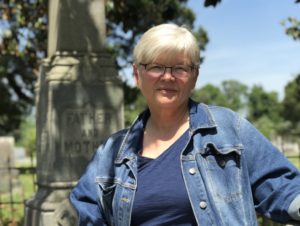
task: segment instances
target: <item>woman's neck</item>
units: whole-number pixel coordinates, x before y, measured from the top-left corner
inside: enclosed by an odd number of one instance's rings
[[[185,105],[175,110],[169,109],[161,109],[155,110],[150,108],[151,115],[149,119],[148,120],[145,130],[148,134],[149,135],[154,135],[160,137],[164,139],[163,137],[167,138],[171,136],[171,137],[177,134],[183,132],[180,130],[186,130],[188,127],[189,116],[188,107],[189,106]]]
[[[169,108],[166,112],[164,109],[159,109],[159,111],[154,111],[149,107],[151,114],[147,122],[144,132],[143,147],[140,153],[143,156],[151,158],[156,158],[175,142],[189,127],[189,113],[187,105],[186,105],[172,112]]]

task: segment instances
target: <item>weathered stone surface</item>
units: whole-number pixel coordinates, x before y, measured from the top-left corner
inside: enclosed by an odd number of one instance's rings
[[[38,183],[47,184],[58,181],[63,182],[75,182],[83,172],[87,162],[101,142],[110,134],[123,126],[122,103],[123,100],[121,83],[117,79],[115,70],[112,59],[110,66],[97,70],[93,70],[93,62],[86,63],[90,57],[81,57],[75,58],[58,56],[59,60],[55,58],[46,76],[45,83],[40,85],[40,94],[44,96],[39,96],[37,128],[39,137],[38,136],[39,161],[43,163],[38,165]],[[110,77],[102,78],[102,73],[108,70],[113,72]],[[56,169],[57,173],[48,170],[52,168]],[[98,56],[103,59],[103,54]],[[59,72],[62,74],[58,77]]]
[[[59,224],[57,225],[68,226],[73,226],[78,225],[78,220],[76,211],[71,204],[67,198],[66,200],[62,202],[58,208],[56,210],[54,214],[55,221]]]
[[[0,188],[0,193],[6,193],[10,192],[13,188],[13,187],[17,186],[18,180],[17,175],[18,175],[16,170],[10,168],[15,166],[14,159],[14,152],[13,154],[14,148],[14,138],[12,137],[0,137],[0,175],[1,179]]]
[[[118,78],[113,58],[104,51],[105,29],[104,10],[104,0],[74,1],[69,0],[63,1],[55,0],[50,2],[49,54],[48,58],[44,60],[40,68],[40,76],[36,87],[37,127],[37,180],[38,190],[34,197],[26,203],[25,214],[25,226],[62,226],[73,225],[76,220],[76,214],[67,199],[70,191],[84,171],[87,164],[98,146],[112,133],[123,127],[123,98],[122,83]]]
[[[101,52],[104,46],[106,33],[105,28],[105,12],[104,0],[88,0],[84,1],[80,0],[66,0],[62,1],[58,0],[51,0],[49,10],[49,32],[48,36],[50,41],[48,44],[48,52],[49,56],[53,56],[57,51],[82,52],[84,53],[89,52]]]
[[[33,199],[27,202],[27,214],[36,216],[39,220],[33,220],[40,223],[35,225],[56,225],[53,221],[49,224],[44,222],[50,212],[54,213],[55,209],[59,207],[61,201],[67,198],[69,192],[83,172],[88,162],[99,145],[105,139],[112,133],[123,127],[123,96],[121,84],[117,77],[117,73],[112,60],[108,54],[99,54],[91,56],[89,55],[83,56],[57,56],[51,61],[44,64],[39,82],[37,86],[38,95],[37,101],[37,181],[39,188],[37,193]],[[33,221],[26,219],[26,225],[32,225]],[[102,61],[102,69],[97,64]],[[100,58],[95,61],[95,57]]]

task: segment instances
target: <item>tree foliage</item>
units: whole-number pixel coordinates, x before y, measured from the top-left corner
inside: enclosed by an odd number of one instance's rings
[[[285,31],[287,35],[291,37],[296,41],[300,41],[300,20],[297,19],[292,17],[289,17],[288,19],[283,22],[283,26],[285,27]]]
[[[19,131],[19,134],[20,138],[17,143],[18,146],[21,146],[25,148],[27,157],[28,156],[33,156],[36,152],[36,129],[34,117],[30,116],[25,119],[27,120],[22,121]]]
[[[248,94],[248,87],[245,85],[235,80],[225,80],[227,81],[223,81],[221,85],[222,93],[223,91],[226,100],[225,105],[225,106],[230,108],[233,110],[238,111],[244,108],[247,100]]]
[[[240,113],[247,118],[266,136],[270,138],[276,135],[292,138],[294,135],[299,137],[300,131],[300,117],[299,113],[300,109],[300,105],[299,101],[300,97],[300,75],[286,85],[284,101],[279,101],[278,93],[273,91],[269,92],[259,85],[255,85],[251,87],[234,80],[224,80],[219,87],[211,84],[207,84],[200,88],[194,90],[192,97],[196,101],[205,103],[209,105],[217,105],[227,107]]]
[[[285,119],[290,121],[294,124],[300,123],[300,96],[300,73],[299,75],[295,77],[295,79],[289,82],[285,87],[285,96],[283,100],[283,107],[282,112],[283,116]]]
[[[192,97],[195,101],[200,102],[207,104],[214,105],[223,105],[226,101],[226,99],[220,88],[211,84],[208,84],[198,89],[194,90]]]
[[[290,17],[285,21],[283,22],[283,26],[284,25],[286,29],[285,30],[287,35],[291,37],[295,40],[300,41],[300,20],[292,17]],[[295,3],[300,3],[300,0],[296,0]]]
[[[210,6],[214,6],[214,7],[219,3],[221,3],[221,0],[205,0],[204,3],[205,8],[206,7]]]
[[[8,133],[16,128],[20,125],[23,115],[29,112],[30,108],[34,101],[34,82],[36,78],[40,55],[45,51],[46,45],[45,41],[47,28],[46,7],[45,1],[16,1],[2,1],[0,4],[0,13],[1,17],[0,26],[0,93],[1,97],[0,118],[0,134]]]
[[[6,134],[18,128],[22,120],[23,115],[28,113],[34,102],[34,84],[37,77],[40,60],[46,56],[48,15],[48,0],[33,0],[29,1],[19,0],[3,0],[0,3],[0,92],[1,97],[0,124],[0,135]],[[167,22],[173,22],[180,25],[184,24],[193,29],[193,25],[195,16],[191,9],[186,6],[187,0],[156,0],[152,1],[124,0],[106,0],[107,41],[111,51],[117,59],[117,64],[119,69],[128,66],[132,61],[132,50],[137,40],[145,30],[154,25]],[[195,34],[199,39],[199,46],[203,50],[208,40],[206,33],[202,27],[194,29]],[[137,93],[136,90],[131,90],[131,93]],[[124,97],[127,98],[126,92]]]
[[[192,97],[197,101],[212,105],[218,105],[222,106],[227,107],[233,110],[238,111],[242,110],[245,106],[247,98],[247,93],[248,87],[245,85],[235,80],[226,80],[222,82],[220,87],[215,86],[211,84],[208,84],[199,89],[196,89],[193,93]]]
[[[107,16],[107,33],[108,39],[112,44],[112,49],[119,61],[118,62],[119,67],[125,67],[132,62],[132,50],[142,33],[148,28],[161,23],[172,22],[176,23],[180,25],[184,24],[192,28],[195,17],[194,13],[186,5],[187,0],[164,0],[144,1],[112,0],[107,2],[106,18]]]
[[[248,106],[249,110],[248,114],[248,118],[253,121],[257,121],[259,119],[264,116],[268,117],[271,120],[275,122],[279,122],[280,120],[280,115],[281,105],[278,98],[278,94],[275,92],[266,92],[263,88],[263,87],[258,85],[254,85],[251,90],[250,94],[249,95],[249,99]]]
[[[282,105],[279,100],[277,92],[272,91],[270,92],[265,91],[262,86],[258,85],[254,85],[251,89],[248,98],[248,102],[247,106],[248,110],[248,119],[253,122],[258,129],[266,136],[270,138],[275,136],[282,129],[283,125],[283,119],[281,115],[281,111]]]

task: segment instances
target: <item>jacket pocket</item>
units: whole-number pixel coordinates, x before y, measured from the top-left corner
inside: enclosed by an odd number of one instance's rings
[[[110,179],[96,178],[96,181],[98,185],[99,189],[99,197],[102,209],[103,209],[104,215],[108,224],[109,225],[113,225],[113,217],[112,204],[116,187],[116,184],[115,184],[113,179]]]
[[[229,203],[241,198],[242,194],[241,176],[240,159],[240,151],[235,148],[226,148],[226,150],[220,150],[214,147],[209,147],[210,151],[209,151],[202,156],[204,159],[204,165],[206,177],[209,189],[211,191],[213,198],[216,202],[224,202]]]

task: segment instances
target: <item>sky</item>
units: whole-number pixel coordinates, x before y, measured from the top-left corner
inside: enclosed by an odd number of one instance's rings
[[[201,26],[207,31],[210,40],[203,55],[206,58],[200,68],[200,74],[197,84],[197,88],[209,83],[219,86],[222,81],[232,79],[237,80],[250,87],[254,85],[262,85],[266,91],[276,91],[281,99],[284,97],[284,86],[298,74],[300,74],[300,41],[295,41],[290,37],[285,34],[285,30],[280,22],[291,16],[300,19],[300,4],[296,4],[291,0],[276,0],[272,1],[252,0],[224,0],[216,7],[211,7],[207,8],[203,7],[203,0],[189,0],[188,5],[196,14],[195,28]]]

